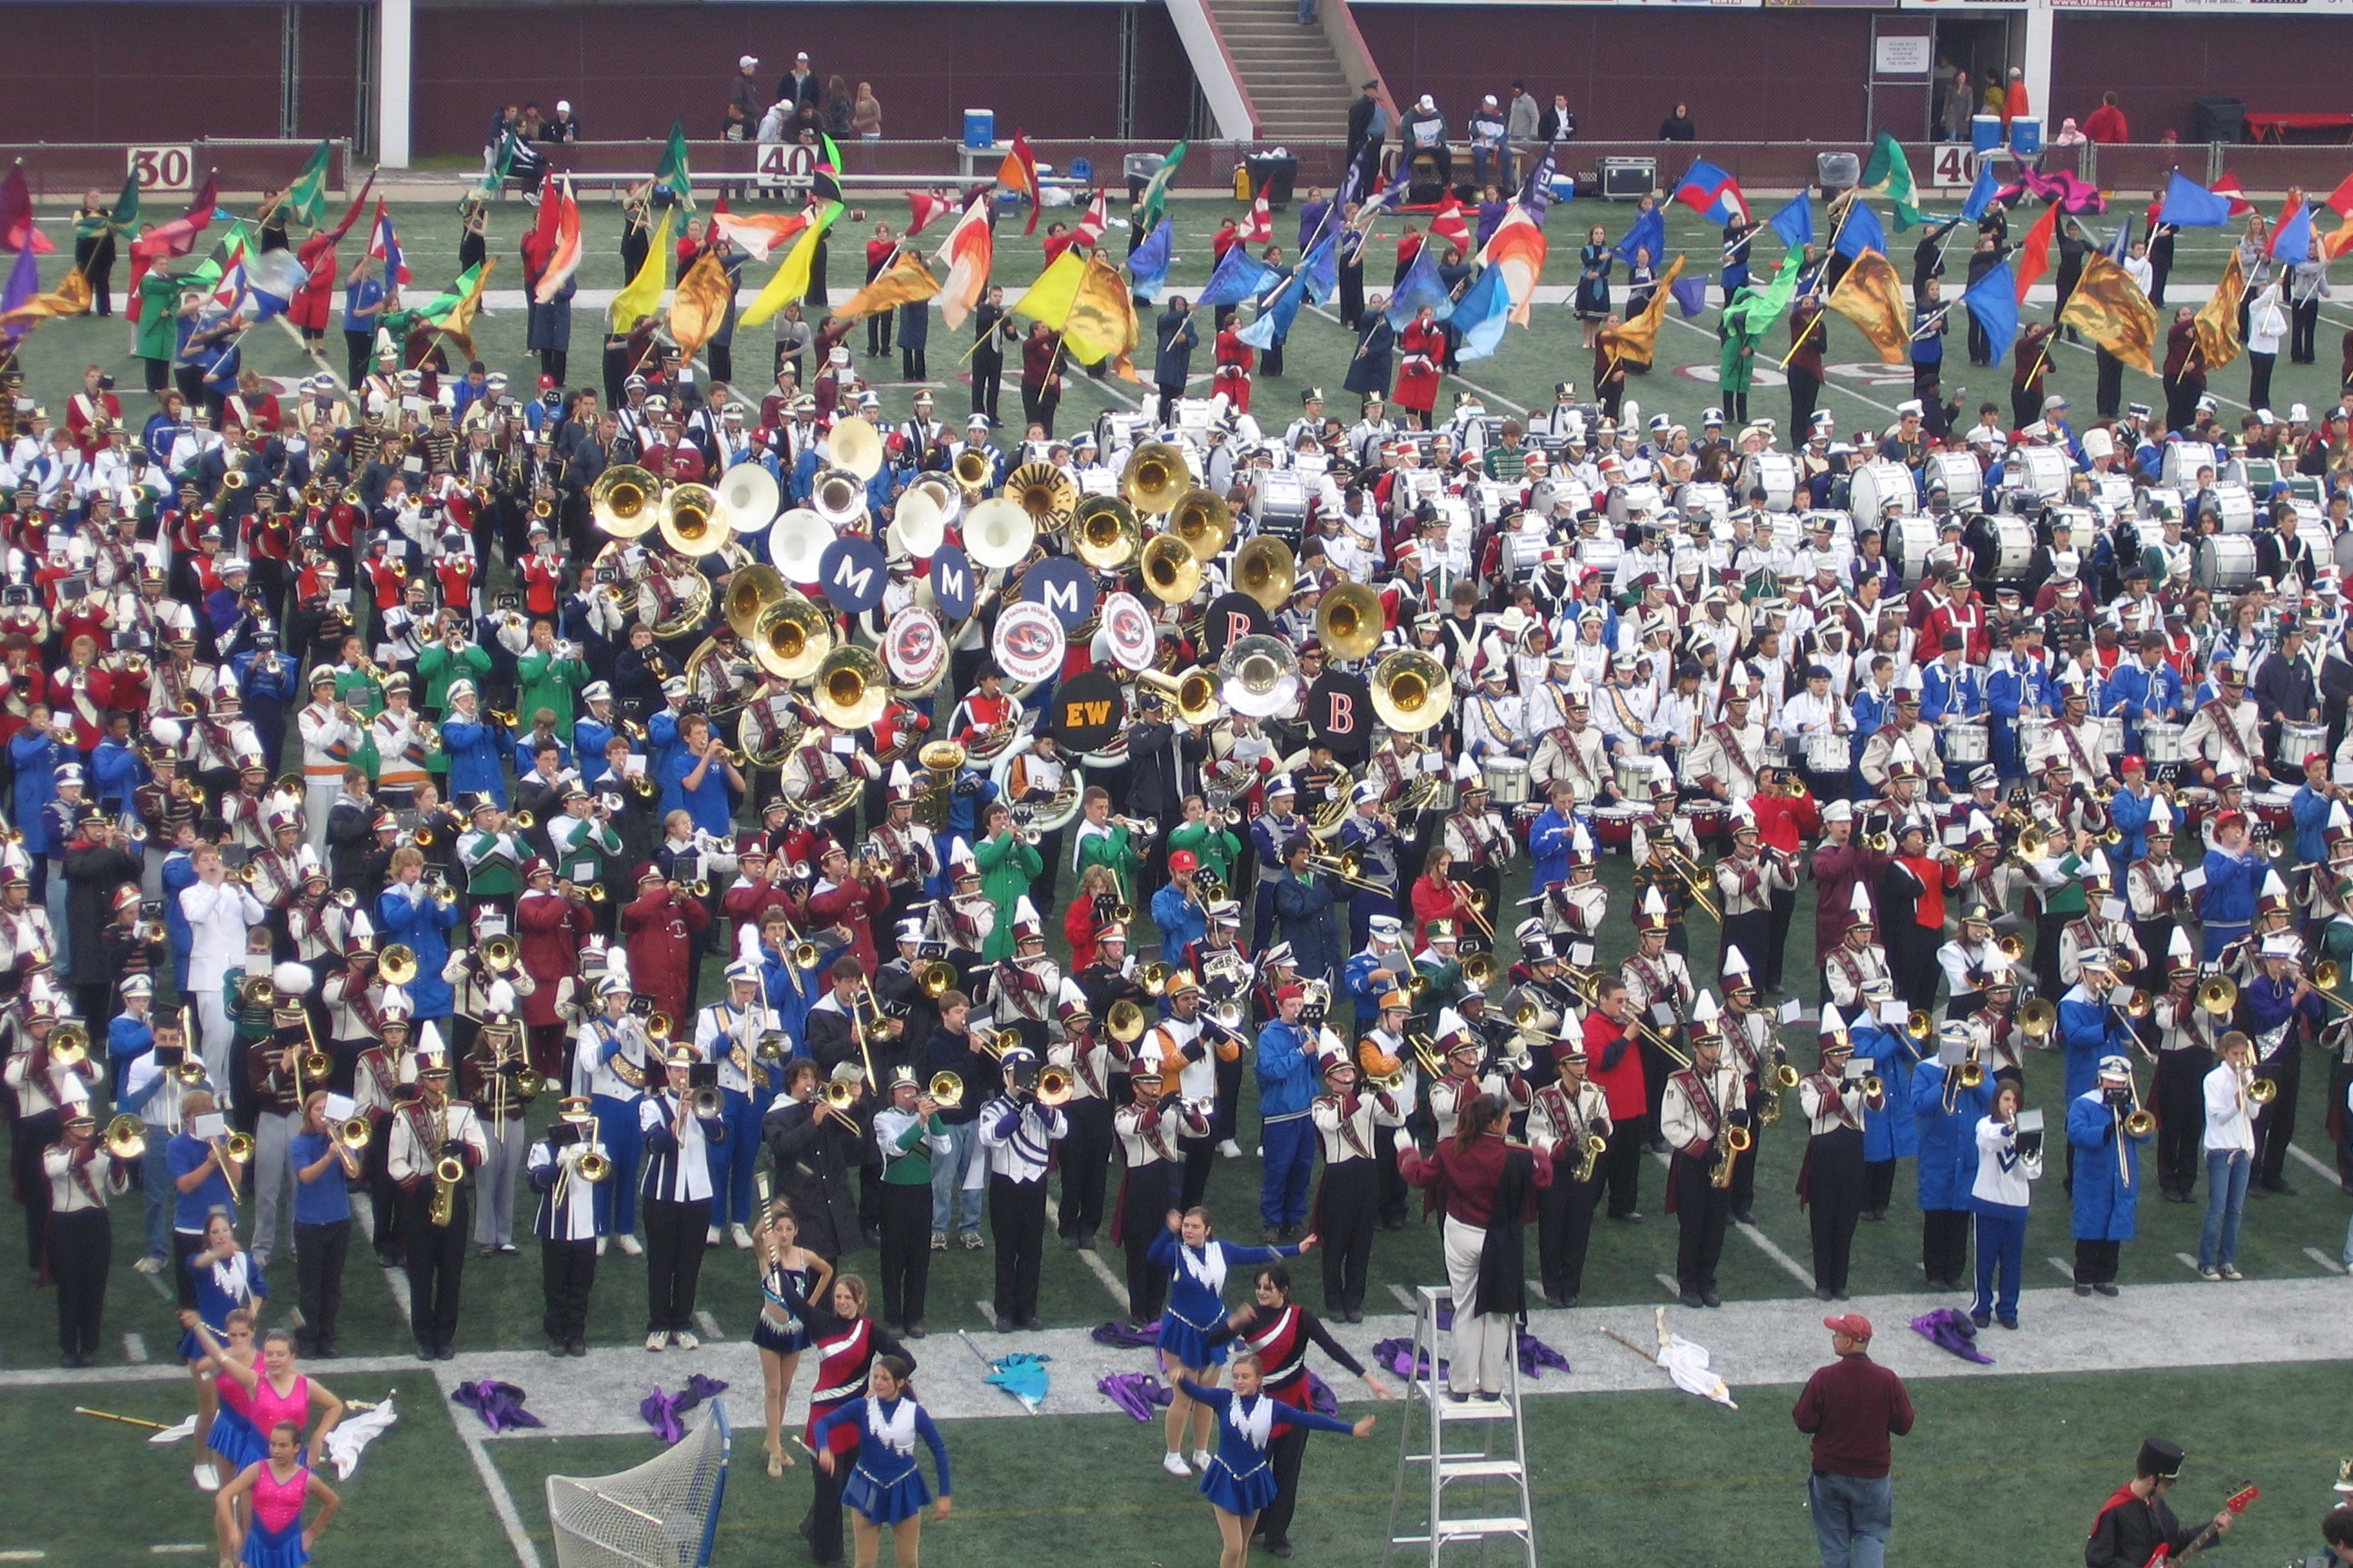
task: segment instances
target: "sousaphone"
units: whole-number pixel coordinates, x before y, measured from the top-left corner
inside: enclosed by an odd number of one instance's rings
[[[923,561],[937,552],[944,541],[945,515],[935,487],[913,486],[899,498],[885,540],[892,555]]]
[[[1203,578],[1202,564],[1184,541],[1171,534],[1159,534],[1145,543],[1141,553],[1140,564],[1144,584],[1155,598],[1166,605],[1187,604],[1199,593]]]
[[[1145,441],[1134,449],[1121,477],[1121,491],[1139,512],[1156,515],[1171,511],[1191,486],[1190,471],[1183,450],[1171,443]]]
[[[1237,555],[1232,574],[1233,586],[1260,604],[1271,616],[1281,611],[1293,595],[1297,577],[1295,554],[1289,544],[1280,539],[1262,535],[1247,542]]]
[[[869,507],[865,479],[849,468],[833,466],[818,473],[812,485],[810,510],[832,530],[845,529],[863,519]]]
[[[817,583],[823,550],[834,539],[834,530],[815,510],[803,507],[787,510],[773,523],[768,539],[769,559],[791,584]]]
[[[749,644],[765,611],[794,595],[794,590],[780,572],[767,563],[756,563],[740,568],[730,577],[722,607],[724,619],[739,638]]]
[[[749,632],[741,633],[754,662],[769,675],[783,681],[795,681],[813,676],[835,648],[836,636],[832,621],[808,599],[788,586],[784,595],[762,609]]]
[[[636,539],[652,531],[659,521],[659,482],[650,471],[638,465],[622,464],[608,468],[595,480],[589,498],[592,519],[602,532],[616,539]]]
[[[1036,525],[1029,513],[1018,502],[1003,496],[983,500],[971,507],[964,530],[966,553],[973,563],[985,569],[1008,570],[1029,555],[1035,541]]]
[[[1368,585],[1356,583],[1345,583],[1324,592],[1317,610],[1317,638],[1330,658],[1351,661],[1369,657],[1381,641],[1384,618],[1378,594]]]
[[[1415,733],[1433,727],[1447,719],[1452,705],[1451,679],[1435,658],[1419,650],[1406,649],[1391,653],[1377,667],[1369,685],[1371,700],[1378,719],[1388,728]]]
[[[1170,532],[1186,542],[1198,560],[1207,562],[1219,556],[1231,542],[1235,531],[1229,504],[1208,489],[1187,489],[1171,508],[1167,526]]]
[[[853,731],[871,727],[880,720],[889,701],[888,674],[881,661],[871,649],[857,645],[839,646],[825,656],[815,673],[813,702],[827,723],[838,729]]]
[[[874,478],[883,466],[884,451],[881,435],[873,424],[862,416],[851,416],[837,421],[827,437],[826,457],[831,466],[851,471],[861,482]]]
[[[1004,488],[1006,496],[1014,500],[1029,515],[1039,533],[1058,534],[1071,525],[1079,493],[1073,481],[1060,468],[1050,463],[1035,462],[1022,465],[1008,475]]]
[[[1222,696],[1227,705],[1237,712],[1251,718],[1269,718],[1292,709],[1298,701],[1301,687],[1297,654],[1286,641],[1272,636],[1261,634],[1237,639],[1219,659],[1219,672],[1223,683]]]
[[[719,519],[737,535],[751,535],[767,528],[776,517],[781,505],[781,493],[776,479],[762,464],[744,461],[726,470],[716,487]]]
[[[1076,557],[1098,572],[1124,568],[1138,554],[1142,545],[1141,526],[1134,509],[1126,501],[1113,497],[1089,496],[1079,502],[1073,513],[1071,547]]]
[[[708,556],[723,548],[733,535],[730,527],[719,520],[719,496],[708,486],[689,483],[676,485],[663,497],[657,523],[665,542],[675,553],[691,558]]]

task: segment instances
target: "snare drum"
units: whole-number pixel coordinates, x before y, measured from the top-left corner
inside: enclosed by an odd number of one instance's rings
[[[1897,566],[1906,587],[1918,585],[1924,579],[1930,553],[1937,542],[1937,529],[1934,520],[1921,515],[1893,519],[1887,524],[1888,556]]]
[[[2252,586],[2257,574],[2258,559],[2255,540],[2247,534],[2218,534],[2202,537],[2198,542],[2195,578],[2200,586],[2211,590],[2239,590]]]
[[[1801,738],[1804,764],[1808,771],[1819,775],[1835,774],[1848,773],[1852,765],[1852,738],[1851,734],[1831,730],[1808,731]]]
[[[1850,510],[1861,526],[1877,525],[1891,505],[1906,514],[1916,510],[1918,493],[1914,471],[1900,462],[1879,460],[1862,465],[1851,474],[1849,489]],[[1932,530],[1929,542],[1935,542]]]
[[[1452,776],[1449,773],[1433,793],[1425,811],[1440,816],[1453,812],[1459,805],[1459,788]]]
[[[1704,849],[1714,847],[1722,843],[1731,825],[1733,814],[1729,805],[1715,801],[1684,802],[1677,806],[1677,815],[1690,822],[1698,841]]]
[[[1785,453],[1767,451],[1749,454],[1744,458],[1739,473],[1739,493],[1745,498],[1751,489],[1761,486],[1767,493],[1767,510],[1788,510],[1793,506],[1798,477],[1797,465],[1793,457]]]
[[[1988,721],[1982,718],[1962,721],[1941,729],[1937,737],[1939,748],[1947,763],[1960,764],[1976,764],[1987,762],[1990,755],[1990,734]]]
[[[1596,806],[1592,812],[1597,840],[1603,846],[1630,846],[1634,824],[1651,815],[1647,807],[1628,805]]]
[[[2097,721],[2100,729],[2102,754],[2114,757],[2122,755],[2126,749],[2126,725],[2122,715],[2112,714],[2101,717]]]
[[[1531,794],[1530,764],[1525,760],[1509,757],[1496,757],[1484,760],[1482,764],[1483,779],[1495,806],[1507,809],[1529,801]]]
[[[1655,774],[1654,759],[1645,754],[1636,756],[1615,756],[1611,761],[1618,788],[1620,794],[1630,799],[1648,801]]]
[[[2153,721],[2144,726],[2142,732],[2142,754],[2151,768],[2179,764],[2186,760],[2187,752],[2185,742],[2186,726],[2179,722]]]
[[[2274,759],[2282,767],[2300,777],[2305,757],[2315,752],[2327,752],[2327,725],[2319,723],[2282,721]]]
[[[2021,762],[2030,765],[2046,748],[2055,727],[2055,721],[2047,716],[2021,717],[2017,723],[2018,754]]]

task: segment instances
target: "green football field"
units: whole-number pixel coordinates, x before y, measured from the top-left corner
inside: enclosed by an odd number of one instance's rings
[[[1915,1384],[1922,1425],[1898,1452],[1899,1562],[2073,1561],[2090,1517],[2146,1431],[2169,1430],[2195,1454],[2187,1506],[2211,1506],[2225,1481],[2253,1476],[2268,1496],[2213,1562],[2271,1564],[2309,1549],[2337,1454],[2353,1450],[2339,1362],[2263,1364]],[[168,1358],[177,1331],[162,1291],[129,1268],[140,1252],[136,1201],[116,1208],[117,1253],[100,1372],[56,1379],[52,1303],[14,1267],[0,1271],[0,1458],[18,1481],[20,1503],[0,1529],[0,1559],[107,1565],[172,1555],[208,1538],[183,1447],[150,1448],[132,1429],[71,1417],[76,1403],[170,1422],[188,1408],[183,1383],[137,1378]],[[1804,1444],[1787,1421],[1791,1387],[1743,1386],[1737,1414],[1664,1392],[1570,1395],[1527,1405],[1544,1562],[1602,1553],[1799,1564],[1814,1560],[1803,1500]],[[1195,1494],[1154,1468],[1158,1439],[1117,1415],[951,1422],[960,1510],[930,1538],[934,1563],[1214,1563],[1215,1535]],[[346,1397],[375,1398],[397,1386],[404,1421],[369,1454],[321,1561],[506,1564],[516,1559],[465,1432],[480,1424],[444,1402],[426,1367],[330,1373]],[[2252,1202],[2240,1265],[2254,1281],[2310,1282],[2335,1271],[2348,1219],[2322,1123],[2326,1061],[2306,1061],[2294,1194]],[[1377,1563],[1395,1461],[1395,1406],[1384,1406],[1382,1429],[1362,1445],[1318,1438],[1295,1537],[1304,1562]],[[1756,1231],[1728,1239],[1722,1288],[1729,1302],[1804,1297],[1807,1227],[1791,1194],[1802,1140],[1786,1124],[1763,1136]],[[733,1408],[744,1445],[719,1531],[719,1563],[797,1561],[806,1472],[773,1482],[758,1472],[753,1388],[738,1386]],[[649,1436],[505,1439],[480,1448],[549,1563],[542,1478],[617,1471],[656,1451]],[[1660,1170],[1645,1164],[1643,1226],[1598,1225],[1582,1300],[1588,1308],[1650,1307],[1675,1266],[1673,1224],[1659,1212]],[[1540,303],[1534,331],[1513,330],[1496,357],[1464,367],[1491,408],[1547,405],[1553,381],[1590,377],[1565,307]],[[536,1349],[541,1299],[529,1243],[522,1259],[469,1260],[460,1353]],[[146,413],[123,324],[82,319],[41,328],[23,352],[31,390],[55,412],[88,362],[114,368],[134,419]],[[1713,401],[1714,313],[1683,323],[1672,311],[1659,365],[1630,395],[1690,423]],[[1858,1237],[1852,1288],[1863,1297],[1917,1289],[1919,1228],[1906,1166],[1888,1220]],[[1833,323],[1831,405],[1846,426],[1883,424],[1911,386],[1906,368],[1870,365],[1858,333]],[[1260,378],[1259,416],[1279,425],[1308,384],[1337,395],[1352,338],[1311,314],[1293,335],[1284,378]],[[2150,1201],[2122,1262],[2126,1287],[2189,1283],[2200,1210]],[[412,1347],[387,1281],[355,1245],[342,1332],[347,1356],[401,1357]],[[993,1253],[934,1255],[930,1355],[958,1356],[943,1331],[984,1329]],[[1120,1315],[1122,1300],[1085,1256],[1048,1248],[1039,1310],[1050,1328],[1082,1328]],[[478,334],[484,359],[527,384],[521,310],[498,303],[527,208],[509,204],[493,216],[492,253],[507,258]],[[643,1267],[616,1252],[604,1260],[590,1314],[593,1344],[624,1344],[642,1332]],[[419,293],[440,288],[456,268],[451,204],[396,208]],[[1434,1229],[1419,1226],[1378,1239],[1372,1303],[1440,1277]],[[757,1302],[750,1267],[730,1247],[709,1256],[700,1304],[739,1336]],[[2067,1208],[2055,1179],[2041,1184],[2027,1249],[2030,1289],[2062,1283],[2046,1258],[2067,1255]],[[1621,232],[1630,208],[1593,202],[1554,210],[1548,287],[1567,282],[1588,223]],[[1217,1165],[1208,1199],[1232,1237],[1255,1237],[1258,1162],[1248,1157]],[[2335,342],[2353,316],[2333,306],[2323,327],[2321,367],[2278,367],[2274,401],[2334,402]],[[1208,234],[1234,203],[1183,202],[1177,288],[1196,287],[1208,272]],[[618,286],[616,213],[596,206],[580,285],[592,295]],[[1064,401],[1064,429],[1134,400],[1136,390],[1074,377]],[[929,354],[944,416],[963,411],[955,362],[967,344],[935,325]],[[1035,275],[1039,251],[1014,221],[998,228],[998,277],[1012,287]],[[279,375],[308,369],[286,334],[268,327],[248,338],[249,363]],[[1808,1005],[1813,1002],[1810,896],[1792,932],[1787,970]],[[2220,237],[2187,236],[2176,278],[2194,285],[2220,273]],[[1949,342],[1947,381],[2006,403],[2008,375],[1966,368],[1957,336]],[[593,382],[598,309],[576,308],[573,380]],[[861,362],[894,417],[909,406],[895,358]],[[1716,254],[1714,229],[1671,207],[1671,232],[1696,260]],[[2059,383],[2088,415],[2090,354],[2065,348]],[[846,297],[861,226],[844,222],[831,270],[836,299]],[[2038,1056],[2029,1068],[2033,1100],[2055,1105],[2058,1059]],[[1694,969],[1713,978],[1716,932],[1694,921]],[[736,351],[754,390],[765,334],[744,331]],[[22,1257],[14,1205],[0,1210],[0,1258]],[[277,1322],[294,1294],[291,1265],[273,1265]],[[1623,860],[1604,868],[1620,917],[1630,905]],[[1622,917],[1600,946],[1604,963],[1631,950]],[[1761,379],[1752,412],[1787,415],[1786,402]],[[899,222],[904,202],[868,197],[871,217]],[[2215,391],[2243,397],[2243,369],[2218,374]],[[1320,1273],[1307,1268],[1300,1299],[1320,1307]],[[2155,384],[2128,375],[2128,398],[2153,399]],[[632,1406],[651,1373],[612,1392]],[[1388,257],[1388,219],[1371,254]]]

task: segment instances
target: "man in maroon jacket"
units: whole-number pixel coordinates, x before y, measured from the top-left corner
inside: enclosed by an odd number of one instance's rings
[[[1893,1516],[1892,1436],[1909,1434],[1915,1414],[1900,1377],[1868,1356],[1873,1324],[1858,1312],[1824,1317],[1838,1360],[1811,1374],[1792,1412],[1796,1426],[1812,1436],[1809,1494],[1823,1568],[1883,1568]]]
[[[1853,806],[1850,801],[1831,801],[1820,813],[1824,837],[1810,857],[1810,870],[1817,888],[1815,951],[1818,956],[1818,1005],[1828,1005],[1828,984],[1820,972],[1820,955],[1826,954],[1844,939],[1854,886],[1873,886],[1894,858],[1892,853],[1867,849],[1853,843]]]

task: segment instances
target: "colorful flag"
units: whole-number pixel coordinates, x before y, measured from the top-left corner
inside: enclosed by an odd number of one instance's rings
[[[2242,217],[2254,211],[2253,204],[2246,199],[2239,177],[2233,173],[2226,173],[2213,183],[2212,192],[2227,199],[2229,216],[2232,218]]]
[[[1794,298],[1802,269],[1802,251],[1794,248],[1786,255],[1771,283],[1762,289],[1744,290],[1744,297],[1727,304],[1723,317],[1730,329],[1752,338],[1761,338],[1788,310]]]
[[[377,204],[373,237],[368,254],[381,262],[381,278],[387,287],[396,283],[406,285],[411,279],[387,206],[380,198]]]
[[[141,195],[139,177],[135,170],[127,175],[121,193],[111,208],[95,216],[77,221],[77,234],[93,237],[107,231],[119,235],[129,235],[136,232],[140,221]]]
[[[1435,321],[1444,321],[1451,316],[1454,302],[1440,276],[1435,247],[1425,242],[1419,250],[1405,277],[1394,287],[1387,317],[1393,328],[1399,331],[1415,319],[1423,305],[1432,306]]]
[[[2126,268],[2104,252],[2088,256],[2078,283],[2058,318],[2060,324],[2075,328],[2110,355],[2149,374],[2155,374],[2161,332],[2158,312]]]
[[[1749,222],[1749,211],[1744,194],[1732,174],[1705,160],[1697,160],[1673,189],[1673,198],[1693,208],[1710,223]]]
[[[906,237],[911,238],[921,233],[940,218],[955,211],[955,204],[944,198],[923,193],[910,191],[907,195],[911,207],[911,216]]]
[[[1081,279],[1062,327],[1064,354],[1086,365],[1110,360],[1113,373],[1130,383],[1141,382],[1131,360],[1140,336],[1130,288],[1116,268],[1091,254],[1085,258]]]
[[[10,342],[17,340],[33,326],[45,320],[82,315],[90,308],[94,296],[91,283],[78,268],[68,271],[56,290],[47,293],[33,292],[19,298],[16,277],[12,276],[5,299],[0,297],[0,325]],[[31,287],[37,289],[37,267],[31,259],[33,252],[20,250],[17,269],[31,271]]]
[[[1008,307],[1008,314],[1023,316],[1043,322],[1058,331],[1063,328],[1084,270],[1084,255],[1074,248],[1065,248],[1025,291]]]
[[[1683,269],[1685,258],[1680,254],[1673,258],[1644,310],[1618,327],[1604,330],[1597,340],[1619,361],[1635,366],[1650,366],[1654,360],[1656,341],[1674,284]]]
[[[1027,198],[1030,208],[1029,219],[1024,230],[1025,235],[1034,233],[1043,205],[1035,157],[1023,132],[1018,131],[1009,150],[1001,163],[997,177],[998,184],[1018,192]]]
[[[322,139],[301,172],[288,187],[282,198],[282,204],[292,224],[310,228],[317,228],[322,211],[326,180],[331,156],[331,142]]]
[[[0,320],[14,315],[26,308],[38,294],[38,269],[35,251],[28,246],[20,245],[16,251],[17,257],[4,288],[0,288]],[[11,344],[23,334],[21,330],[12,328],[4,335]],[[21,176],[21,166],[16,173]]]
[[[1431,237],[1456,246],[1467,258],[1476,249],[1462,205],[1451,188],[1431,218],[1428,231]]]
[[[1464,290],[1451,319],[1454,330],[1460,333],[1457,354],[1459,361],[1482,359],[1494,353],[1504,334],[1513,304],[1507,280],[1499,267],[1485,267]]]
[[[637,272],[614,297],[608,308],[608,320],[614,331],[628,333],[638,321],[656,313],[668,283],[671,248],[670,235],[675,207],[664,207],[643,260]]]
[[[806,296],[813,269],[815,247],[845,209],[841,202],[835,200],[827,202],[815,219],[805,227],[770,280],[739,319],[741,325],[755,328],[765,323],[786,305]]]
[[[487,280],[499,264],[499,258],[491,258],[476,264],[460,276],[448,292],[428,302],[416,312],[420,321],[459,348],[470,359],[476,353],[470,333],[472,321],[479,311]]]
[[[1900,144],[1892,134],[1883,129],[1860,176],[1862,185],[1888,197],[1894,208],[1898,234],[1923,222],[1922,214],[1915,204],[1915,187],[1907,159]]]
[[[527,282],[534,286],[554,255],[559,232],[563,186],[556,173],[551,169],[543,178],[533,224],[518,241]]]
[[[1540,220],[1525,206],[1514,206],[1486,242],[1482,258],[1486,265],[1502,272],[1513,301],[1510,319],[1514,324],[1530,325],[1533,293],[1539,281],[1547,252],[1547,244]]]
[[[2242,348],[2238,336],[2238,310],[2246,294],[2245,279],[2238,248],[2233,247],[2227,257],[2224,273],[2207,302],[2195,313],[2194,323],[2199,352],[2209,372],[2222,368],[2237,357]]]
[[[2353,249],[2353,219],[2349,219],[2340,225],[2320,241],[2320,249],[2324,258],[2332,261]]]
[[[129,247],[132,258],[129,290],[136,298],[141,279],[157,261],[183,257],[192,253],[197,237],[209,226],[216,208],[216,184],[211,176],[184,214],[130,239]]]
[[[963,214],[933,258],[946,267],[939,296],[943,319],[949,330],[958,330],[986,291],[993,260],[992,207],[990,192],[986,187],[972,196]]]
[[[1145,237],[1128,258],[1127,265],[1134,293],[1148,302],[1157,302],[1166,287],[1166,276],[1173,259],[1174,221],[1164,219]]]
[[[2012,258],[2006,258],[1964,293],[1961,304],[1985,333],[1991,347],[1991,362],[1998,365],[2007,357],[2019,331],[2019,289],[2016,286]]]
[[[1325,232],[1293,272],[1262,300],[1256,319],[1239,334],[1243,342],[1261,350],[1272,349],[1287,337],[1301,308],[1307,300],[1326,299],[1336,285],[1337,233]]]
[[[1885,251],[1888,241],[1881,220],[1858,190],[1847,196],[1847,205],[1834,222],[1834,250],[1852,261],[1869,250]]]
[[[1706,307],[1706,297],[1711,279],[1706,274],[1696,277],[1680,279],[1673,285],[1673,298],[1685,321],[1703,314]]]
[[[1239,237],[1242,243],[1256,245],[1270,245],[1274,237],[1271,206],[1267,194],[1262,189],[1253,202],[1241,226]]]
[[[2030,289],[2049,270],[2059,208],[2054,205],[2046,208],[2026,234],[2018,252],[2015,287],[2017,301],[2023,305]]]
[[[1529,175],[1517,196],[1516,205],[1526,211],[1538,225],[1542,224],[1553,196],[1554,183],[1556,176],[1554,145],[1548,143],[1543,157]],[[1515,306],[1515,318],[1522,313],[1520,307]],[[1358,165],[1351,163],[1352,175]],[[1345,207],[1345,200],[1337,205]]]
[[[248,258],[245,277],[246,303],[238,308],[256,324],[285,312],[308,280],[308,269],[294,251],[283,248],[260,253]]]
[[[1976,175],[1961,209],[1961,217],[1973,223],[1981,219],[1994,200],[1998,188],[1992,161],[1980,155]]]
[[[576,201],[567,174],[558,203],[553,246],[533,290],[533,301],[543,305],[554,300],[575,274],[583,255],[582,226]]]
[[[1230,247],[1195,301],[1197,308],[1208,309],[1255,299],[1280,277],[1272,268],[1250,254],[1246,247],[1238,244]],[[1431,247],[1424,246],[1426,254]]]
[[[723,327],[733,299],[735,282],[717,252],[705,249],[679,279],[667,318],[667,327],[683,359],[691,360]]]
[[[931,300],[940,293],[940,283],[916,252],[902,248],[891,264],[847,301],[832,310],[834,315],[853,318],[873,315],[908,304]]]
[[[684,134],[681,118],[674,119],[672,129],[653,176],[658,186],[665,186],[676,195],[678,205],[689,211],[694,208],[693,189],[688,156],[688,144]]]
[[[2175,170],[2170,176],[2158,222],[2176,228],[2222,226],[2231,216],[2231,205],[2227,200]]]
[[[1188,143],[1181,141],[1173,146],[1146,184],[1131,215],[1135,226],[1148,232],[1157,226],[1164,213],[1167,192],[1187,154]]]
[[[1639,218],[1613,251],[1619,260],[1630,266],[1634,265],[1640,252],[1647,250],[1651,263],[1655,265],[1663,256],[1666,236],[1662,209],[1654,206]]]
[[[2353,219],[2353,174],[2348,174],[2321,204],[2345,218]]]
[[[38,228],[23,165],[18,162],[0,183],[0,252],[19,253],[28,249],[36,255],[54,252],[54,244]]]
[[[2312,259],[2314,253],[2313,209],[2297,197],[2291,197],[2288,205],[2275,224],[2268,247],[2268,254],[2284,266],[2300,265]]]
[[[1789,252],[1800,252],[1814,240],[1814,232],[1810,195],[1800,193],[1771,216],[1767,225],[1780,237]]]
[[[2134,226],[2133,216],[2127,211],[2105,249],[2105,255],[2121,267],[2128,258]]]
[[[1084,215],[1073,231],[1075,244],[1087,248],[1095,247],[1108,228],[1109,220],[1106,192],[1097,189],[1086,207]]]
[[[1876,350],[1883,364],[1905,363],[1910,354],[1912,315],[1901,278],[1883,252],[1867,249],[1853,260],[1824,302],[1855,325]]]

